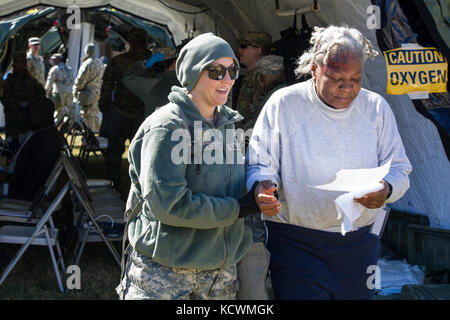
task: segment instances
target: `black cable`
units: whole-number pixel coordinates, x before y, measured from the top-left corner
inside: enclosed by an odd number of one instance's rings
[[[159,2],[168,8],[176,11],[181,13],[188,14],[200,14],[210,10],[212,9],[208,8],[207,8],[197,12],[192,12],[186,11],[172,7],[165,3],[161,0],[159,0]]]

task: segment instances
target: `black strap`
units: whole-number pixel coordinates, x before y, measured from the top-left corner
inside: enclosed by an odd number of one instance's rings
[[[296,8],[294,13],[293,28],[296,33],[298,31],[297,26],[297,12],[298,8]]]
[[[309,28],[309,25],[307,23],[306,18],[304,14],[302,14],[302,27],[301,31],[303,32],[307,32]]]
[[[129,252],[130,247],[130,243],[128,241],[128,229],[130,222],[131,221],[141,212],[143,203],[143,200],[140,200],[131,210],[127,210],[124,215],[125,224],[122,245],[121,269],[120,285],[122,285],[123,277],[124,279],[125,270],[126,258]],[[123,299],[124,289],[122,286],[121,295],[121,299]]]

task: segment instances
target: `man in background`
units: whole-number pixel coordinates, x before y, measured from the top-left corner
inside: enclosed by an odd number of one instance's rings
[[[45,86],[45,89],[49,97],[55,105],[55,111],[61,112],[65,106],[69,112],[72,113],[74,112],[73,108],[73,104],[72,89],[74,81],[74,77],[72,69],[68,66],[66,64],[62,54],[58,53],[51,56],[51,60],[53,61],[53,67],[49,71],[49,72]]]
[[[15,52],[13,59],[13,71],[4,82],[4,93],[1,98],[5,109],[6,133],[6,138],[8,145],[8,149],[15,153],[24,142],[31,129],[31,124],[28,109],[33,100],[41,97],[45,97],[45,89],[39,84],[35,78],[30,75],[27,69],[27,56],[25,52]]]
[[[261,87],[257,77],[257,64],[260,59],[265,56],[268,55],[271,43],[271,36],[264,32],[249,32],[245,33],[238,50],[239,54],[240,63],[245,66],[248,72],[244,77],[241,83],[239,94],[235,108],[245,119],[236,124],[236,127],[245,130],[253,128],[259,113],[259,105],[262,101],[261,94]]]
[[[150,54],[147,48],[147,32],[139,28],[134,28],[130,30],[128,40],[130,48],[128,52],[119,55],[113,58],[107,66],[104,72],[99,103],[100,110],[103,112],[102,129],[109,127],[108,121],[109,117],[108,113],[113,113],[118,114],[121,119],[121,125],[108,131],[107,135],[101,132],[101,135],[108,138],[108,148],[103,154],[106,160],[105,171],[106,177],[111,180],[117,187],[120,182],[120,169],[122,160],[122,156],[125,150],[125,143],[128,138],[131,141],[140,125],[145,118],[145,108],[144,103],[125,86],[122,80],[125,72],[138,61],[144,61],[148,59]]]
[[[42,59],[39,55],[40,45],[40,38],[36,37],[32,37],[28,39],[28,44],[29,52],[28,50],[27,55],[29,74],[33,77],[39,82],[43,88],[45,84],[45,67],[44,63]]]
[[[98,105],[101,83],[101,79],[103,72],[103,62],[99,59],[94,57],[95,49],[95,45],[92,43],[88,43],[85,48],[85,57],[83,58],[83,62],[79,70],[73,86],[72,93],[75,100],[79,105],[83,113],[83,117],[93,132],[98,132],[100,128],[99,110]]]

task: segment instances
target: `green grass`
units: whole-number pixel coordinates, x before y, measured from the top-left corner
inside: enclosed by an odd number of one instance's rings
[[[79,264],[81,276],[81,289],[67,290],[62,294],[59,289],[47,246],[30,246],[0,287],[0,299],[27,300],[115,300],[119,299],[114,289],[119,284],[120,270],[114,261],[109,251],[103,242],[97,243],[87,243]],[[85,172],[89,178],[103,178],[104,157],[91,155],[85,167]],[[20,245],[0,244],[0,272],[3,272],[6,266],[20,247]],[[121,192],[122,199],[126,200],[130,184],[128,174],[128,163],[125,152],[122,158],[121,178],[123,183],[116,188]],[[66,196],[61,209],[53,214],[54,221],[61,234],[71,198]],[[65,258],[66,269],[71,264],[73,255],[70,250]],[[113,242],[120,253],[120,242]],[[58,183],[60,187],[65,182],[63,177]],[[66,287],[66,279],[62,279],[65,289]],[[63,234],[60,240],[64,243]],[[76,147],[73,154],[77,155]],[[71,275],[66,273],[66,277]]]

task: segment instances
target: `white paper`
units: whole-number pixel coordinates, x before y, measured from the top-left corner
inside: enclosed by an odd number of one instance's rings
[[[353,222],[360,217],[363,207],[360,203],[355,203],[352,199],[360,198],[366,194],[380,190],[384,188],[384,186],[380,181],[388,174],[392,158],[387,163],[380,167],[367,169],[344,169],[339,171],[330,183],[314,187],[316,188],[331,191],[343,191],[348,192],[335,199],[335,203],[337,214],[337,219],[343,218],[343,221],[341,225],[341,233],[344,235],[353,229]]]
[[[390,160],[380,167],[367,169],[343,169],[339,171],[336,175],[333,180],[328,183],[323,185],[315,186],[314,187],[319,189],[331,191],[336,191],[355,192],[366,189],[371,189],[375,185],[381,181],[389,172],[392,158]]]

